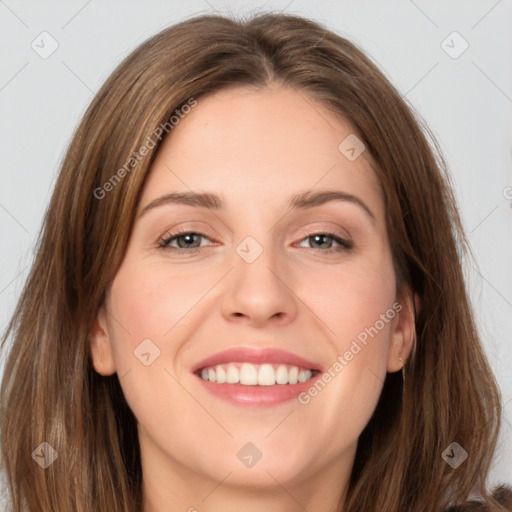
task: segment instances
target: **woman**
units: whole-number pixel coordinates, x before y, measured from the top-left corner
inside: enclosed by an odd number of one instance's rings
[[[246,510],[373,511],[511,510],[512,497],[504,486],[490,494],[486,480],[499,429],[501,409],[498,389],[478,338],[459,262],[465,240],[442,157],[432,151],[423,129],[401,97],[372,62],[350,42],[315,23],[295,16],[266,14],[244,22],[216,16],[199,16],[168,28],[144,43],[121,63],[95,97],[72,139],[47,212],[34,265],[4,339],[13,338],[2,386],[2,453],[14,510],[111,511]]]

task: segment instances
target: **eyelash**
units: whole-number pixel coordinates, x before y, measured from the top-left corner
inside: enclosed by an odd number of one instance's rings
[[[166,250],[171,250],[176,253],[183,254],[183,253],[194,254],[204,247],[198,247],[190,249],[185,248],[171,247],[169,244],[173,241],[187,235],[197,235],[202,238],[210,240],[206,235],[198,231],[182,230],[171,234],[158,242],[158,248]],[[324,231],[311,233],[302,238],[301,242],[315,236],[323,235],[333,239],[337,243],[339,244],[339,247],[332,247],[327,250],[311,248],[311,250],[318,251],[329,254],[335,252],[347,251],[353,248],[353,244],[340,237],[335,233]]]

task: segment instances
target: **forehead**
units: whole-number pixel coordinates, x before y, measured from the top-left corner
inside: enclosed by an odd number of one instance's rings
[[[165,192],[192,190],[211,191],[244,207],[284,202],[292,193],[321,189],[339,189],[358,196],[375,205],[377,210],[382,207],[380,188],[370,155],[365,151],[355,159],[351,147],[359,152],[357,132],[348,121],[330,111],[321,103],[306,92],[283,86],[275,86],[257,90],[246,87],[233,87],[199,98],[195,107],[182,117],[162,144],[150,172],[141,203]]]

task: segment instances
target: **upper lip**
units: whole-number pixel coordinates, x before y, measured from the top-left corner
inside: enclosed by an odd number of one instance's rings
[[[255,364],[272,363],[280,363],[320,371],[321,369],[319,364],[312,362],[293,353],[282,349],[274,348],[235,347],[217,353],[202,360],[193,366],[192,373],[210,366],[232,362],[246,362]]]

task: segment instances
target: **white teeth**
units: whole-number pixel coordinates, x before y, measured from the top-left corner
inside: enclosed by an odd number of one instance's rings
[[[234,366],[230,365],[226,373],[226,382],[231,384],[238,383],[239,381],[239,373],[238,369]]]
[[[239,378],[240,384],[247,385],[254,385],[258,384],[258,376],[256,368],[251,364],[247,363],[243,363],[240,369]]]
[[[310,379],[311,377],[311,371],[309,370],[301,370],[299,373],[298,381],[302,383]]]
[[[216,367],[216,382],[221,383],[225,383],[226,381],[226,373],[222,366],[218,365]]]
[[[306,369],[300,369],[296,366],[290,366],[283,364],[271,364],[267,363],[259,365],[254,365],[250,363],[230,363],[226,365],[217,365],[213,367],[204,368],[201,373],[202,380],[211,382],[248,385],[255,385],[266,386],[303,383],[311,379],[313,374],[312,370]]]
[[[299,371],[297,367],[293,367],[289,370],[288,381],[289,379],[289,384],[297,384],[298,380],[298,375]]]
[[[273,368],[270,364],[263,364],[259,369],[257,379],[257,384],[265,386],[270,386],[275,384],[275,372]]]
[[[275,373],[275,380],[277,384],[287,384],[289,375],[288,371],[285,365],[279,365],[276,372]]]

